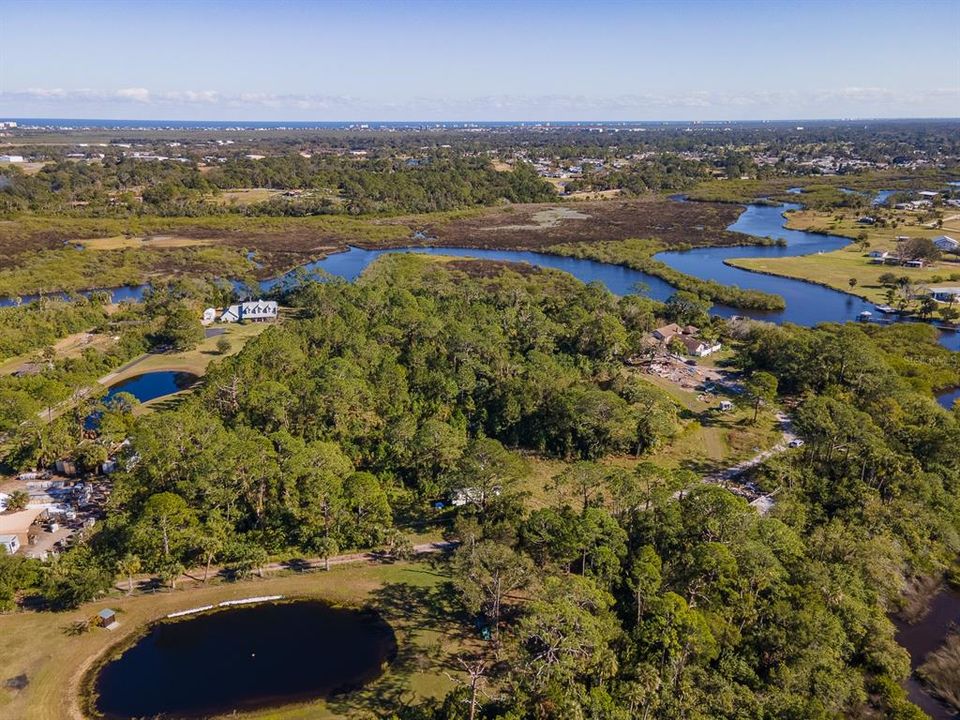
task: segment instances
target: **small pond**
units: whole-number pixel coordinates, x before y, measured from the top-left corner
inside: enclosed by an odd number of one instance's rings
[[[142,403],[186,389],[197,380],[197,376],[190,373],[169,371],[157,371],[146,373],[129,378],[109,387],[104,402],[121,392],[130,393]]]
[[[72,294],[63,292],[47,293],[42,297],[64,300],[68,300],[73,294],[89,298],[93,294],[99,292],[106,292],[110,294],[112,303],[119,303],[127,301],[138,302],[142,300],[145,292],[149,285],[142,285],[122,286],[106,288],[100,288],[81,291]],[[12,307],[19,304],[28,304],[39,299],[41,295],[31,294],[18,297],[0,297],[0,307]]]
[[[103,667],[94,681],[96,712],[111,720],[145,717],[197,718],[329,697],[359,688],[379,677],[397,652],[396,640],[392,628],[375,612],[331,607],[316,600],[235,608],[196,616],[175,622],[165,621],[153,625],[144,636],[120,656]]]

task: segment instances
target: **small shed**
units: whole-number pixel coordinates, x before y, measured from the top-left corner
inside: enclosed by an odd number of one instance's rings
[[[97,622],[100,627],[111,629],[110,628],[117,624],[116,615],[115,611],[106,607],[97,613]]]
[[[20,547],[19,539],[17,535],[9,534],[0,535],[0,546],[7,554],[12,555],[18,551]]]
[[[727,412],[732,410],[734,406],[733,402],[728,400],[723,400],[720,402],[719,409],[723,412]]]

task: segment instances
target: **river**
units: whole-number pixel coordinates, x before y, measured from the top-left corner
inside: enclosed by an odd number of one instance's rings
[[[865,310],[880,316],[875,305],[850,294],[804,281],[752,272],[727,265],[725,261],[735,258],[778,258],[833,251],[845,246],[850,240],[825,234],[787,229],[784,214],[802,206],[790,204],[750,204],[728,229],[753,237],[783,240],[783,245],[749,245],[729,247],[705,247],[682,251],[668,251],[657,254],[656,258],[677,270],[699,278],[783,296],[786,304],[785,310],[774,312],[750,311],[716,304],[711,311],[721,316],[744,315],[766,321],[810,326],[824,322],[843,322],[855,320]],[[631,268],[588,260],[562,257],[539,252],[438,247],[417,247],[383,250],[368,250],[352,247],[343,252],[333,254],[279,277],[261,281],[258,292],[268,292],[294,280],[300,272],[312,273],[319,270],[352,281],[380,255],[401,252],[437,254],[526,263],[567,272],[584,282],[600,282],[618,296],[640,290],[651,298],[664,301],[676,290],[661,279]],[[140,299],[147,285],[111,289],[115,301]],[[951,350],[960,352],[960,332],[943,332],[940,337],[941,344]],[[0,304],[11,305],[13,300],[6,298]]]
[[[947,628],[956,623],[960,623],[960,592],[949,588],[944,588],[933,597],[927,612],[918,622],[910,624],[894,619],[897,628],[896,641],[910,653],[912,672],[922,665],[927,655],[940,647],[945,640]],[[935,720],[951,720],[958,717],[952,710],[926,692],[919,680],[911,676],[906,683],[909,699]]]
[[[785,245],[709,247],[659,253],[655,257],[673,268],[698,278],[781,295],[787,304],[785,310],[774,312],[750,311],[716,304],[711,311],[722,316],[742,315],[777,323],[787,322],[805,326],[826,322],[844,322],[854,320],[865,310],[879,315],[875,305],[852,295],[804,281],[752,272],[727,265],[725,261],[732,258],[786,257],[833,251],[845,246],[850,241],[837,236],[787,229],[784,213],[801,207],[797,204],[778,205],[749,205],[728,229],[754,237],[782,239]],[[529,251],[493,250],[439,247],[418,247],[383,250],[368,250],[352,247],[347,250],[308,264],[297,270],[309,273],[319,270],[352,281],[381,254],[411,252],[528,263],[567,272],[584,282],[599,282],[618,295],[636,292],[639,286],[645,295],[663,301],[676,291],[673,287],[659,278],[623,266]],[[295,272],[260,283],[260,291],[266,292],[296,278]],[[940,343],[954,351],[960,350],[960,333],[941,333]]]

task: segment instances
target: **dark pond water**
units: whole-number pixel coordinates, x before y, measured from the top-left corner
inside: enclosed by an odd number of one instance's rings
[[[911,660],[911,669],[915,671],[922,664],[927,655],[937,649],[944,643],[948,629],[955,623],[960,623],[960,592],[950,589],[943,589],[932,600],[928,613],[918,623],[908,624],[898,620],[894,620],[897,627],[896,641],[909,652]],[[927,693],[919,681],[911,676],[906,685],[909,698],[935,720],[951,720],[958,717],[952,710]]]
[[[375,613],[331,607],[320,602],[306,601],[292,603],[256,605],[211,613],[176,622],[162,622],[152,627],[142,639],[102,669],[95,682],[97,711],[111,720],[145,717],[194,718],[279,705],[290,702],[326,698],[358,688],[379,677],[396,653],[396,639],[390,626]]]
[[[146,402],[153,399],[177,392],[186,388],[196,381],[197,377],[191,373],[167,371],[150,372],[135,376],[109,387],[105,400],[108,400],[117,394],[123,392],[130,393],[141,402]]]

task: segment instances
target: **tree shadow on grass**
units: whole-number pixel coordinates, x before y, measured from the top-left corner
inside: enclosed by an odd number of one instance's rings
[[[328,700],[328,707],[335,712],[350,717],[381,717],[420,700],[412,685],[413,677],[419,674],[441,675],[445,672],[453,673],[459,670],[452,653],[446,646],[460,647],[469,637],[467,618],[451,583],[444,582],[432,587],[424,587],[402,582],[386,584],[371,593],[369,603],[394,629],[397,642],[396,655],[384,675],[369,686],[342,698]]]
[[[303,558],[292,558],[281,564],[287,569],[293,572],[300,573],[308,572],[316,569],[309,561]]]

